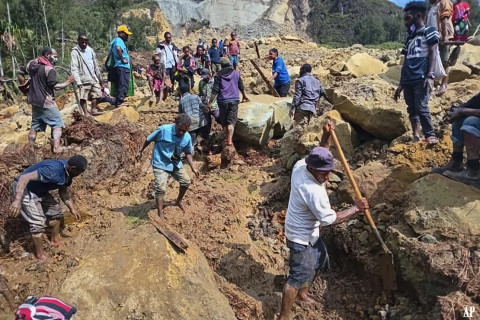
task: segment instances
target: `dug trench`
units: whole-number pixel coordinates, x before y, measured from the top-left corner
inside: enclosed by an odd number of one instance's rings
[[[180,253],[148,223],[148,213],[154,209],[153,178],[147,155],[138,163],[134,158],[145,137],[161,123],[173,122],[175,115],[167,105],[162,112],[142,113],[139,125],[126,121],[113,125],[97,123],[78,116],[64,134],[69,148],[62,158],[79,152],[89,158],[90,168],[74,182],[74,195],[83,219],[77,223],[66,213],[62,234],[64,243],[61,247],[47,247],[50,260],[41,265],[33,258],[27,229],[19,218],[2,221],[2,227],[8,249],[1,254],[0,312],[5,319],[12,319],[12,309],[30,295],[55,295],[77,306],[80,319],[273,319],[280,308],[282,287],[287,273],[288,257],[283,228],[289,193],[291,173],[280,156],[289,138],[269,143],[262,151],[240,145],[237,156],[228,167],[209,170],[201,155],[196,156],[195,166],[203,168],[201,176],[195,180],[187,194],[185,212],[172,205],[178,190],[177,182],[170,181],[165,212],[170,225],[187,240],[190,246],[186,254]],[[432,167],[445,159],[440,157],[449,146],[442,144],[432,150],[419,145],[396,144],[384,149],[384,142],[376,140],[356,148],[353,158],[368,164],[354,173],[375,186],[368,196],[374,200],[372,214],[394,255],[399,288],[398,292],[382,292],[377,258],[380,248],[362,215],[342,225],[321,229],[330,255],[333,270],[317,277],[311,292],[315,305],[294,305],[294,319],[460,319],[466,306],[479,308],[480,256],[477,228],[467,235],[455,229],[455,221],[447,221],[435,234],[423,215],[434,213],[428,202],[421,204],[417,192],[431,192],[444,182],[452,195],[450,200],[444,193],[431,195],[430,204],[453,201],[455,190],[462,190],[463,199],[451,206],[460,208],[478,195],[478,191],[460,186],[439,176],[428,175],[413,183],[407,179],[420,168]],[[12,145],[5,150],[0,158],[1,188],[1,216],[5,217],[9,202],[11,181],[26,167],[50,155],[46,147],[40,150]],[[328,186],[333,209],[341,210],[351,203],[345,175],[339,166]],[[422,208],[412,212],[412,203]]]

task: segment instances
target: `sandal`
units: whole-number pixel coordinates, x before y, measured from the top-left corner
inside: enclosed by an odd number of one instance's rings
[[[428,145],[435,145],[439,143],[440,142],[438,138],[434,136],[432,136],[427,138],[426,137],[426,141]]]

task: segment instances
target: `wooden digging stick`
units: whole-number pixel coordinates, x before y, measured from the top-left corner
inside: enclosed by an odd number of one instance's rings
[[[257,58],[260,59],[260,55],[258,46],[256,41],[254,41],[255,51],[256,49]]]

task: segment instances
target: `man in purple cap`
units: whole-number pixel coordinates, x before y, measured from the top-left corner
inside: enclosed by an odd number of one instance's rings
[[[334,159],[329,150],[329,141],[331,130],[335,129],[332,122],[328,121],[324,127],[320,147],[314,148],[307,158],[297,162],[293,169],[291,180],[291,189],[285,225],[285,233],[287,240],[287,246],[290,250],[289,267],[290,265],[289,275],[283,291],[282,304],[279,320],[285,320],[289,319],[291,308],[295,300],[313,302],[308,296],[308,290],[319,271],[325,271],[330,268],[327,250],[319,234],[319,227],[342,223],[354,215],[369,208],[368,203],[365,198],[356,201],[354,206],[349,209],[337,213],[331,208],[325,185],[330,176],[330,172],[334,169]]]

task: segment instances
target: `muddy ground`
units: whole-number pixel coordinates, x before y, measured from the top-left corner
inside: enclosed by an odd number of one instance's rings
[[[239,145],[237,158],[229,168],[203,171],[201,176],[194,181],[186,197],[186,213],[173,205],[178,189],[177,184],[172,180],[169,186],[165,211],[169,224],[189,241],[196,244],[204,254],[216,276],[219,289],[228,299],[238,319],[273,319],[280,306],[282,286],[285,280],[288,253],[285,245],[282,225],[288,200],[290,173],[277,157],[279,150],[276,142],[272,141],[266,149],[258,150]],[[154,130],[158,124],[173,122],[175,114],[170,112],[172,107],[166,106],[160,111],[141,114],[140,125],[120,124],[124,131],[127,126],[138,133],[138,138],[130,139],[132,146],[119,146],[112,154],[123,152],[127,154],[115,157],[98,152],[91,155],[98,177],[84,177],[75,182],[75,199],[83,218],[81,222],[76,222],[67,213],[63,232],[64,245],[59,248],[48,247],[49,261],[44,264],[37,263],[32,255],[26,227],[19,219],[10,219],[5,227],[12,242],[10,254],[2,254],[1,272],[8,280],[8,292],[13,304],[18,305],[28,295],[56,294],[65,279],[82,259],[87,246],[91,252],[93,244],[101,252],[109,249],[102,247],[102,238],[106,236],[122,237],[120,225],[133,229],[148,222],[147,212],[154,209],[154,201],[150,196],[153,189],[153,176],[149,167],[149,151],[140,163],[134,162],[132,152],[140,146],[142,135]],[[432,311],[422,307],[404,291],[395,296],[382,293],[379,278],[364,270],[378,267],[370,248],[364,248],[370,256],[372,266],[367,268],[346,253],[336,231],[345,231],[345,226],[324,228],[323,232],[332,260],[332,271],[317,278],[311,293],[317,305],[295,305],[293,319],[377,319],[380,311],[388,310],[387,303],[395,309],[392,319],[424,319],[422,315]],[[86,129],[81,120],[67,132],[68,140],[76,142],[71,152],[92,146],[96,140],[83,137],[76,128]],[[35,160],[31,150],[23,149],[27,163]],[[203,157],[197,153],[195,162],[198,167],[203,166]],[[335,197],[337,184],[333,183],[329,186]],[[4,298],[1,306],[4,311],[9,310]],[[46,156],[48,152],[45,147],[41,151]],[[336,208],[344,207],[344,202]]]
[[[477,237],[468,237],[459,241],[438,237],[438,244],[423,243],[403,218],[409,199],[405,197],[410,183],[428,174],[432,167],[444,164],[448,159],[451,148],[447,126],[440,124],[441,116],[437,116],[434,122],[443,141],[432,149],[420,143],[406,143],[400,138],[390,143],[365,134],[350,163],[353,169],[359,169],[373,162],[392,171],[380,183],[371,198],[374,203],[372,213],[395,256],[400,290],[394,293],[382,291],[377,258],[380,249],[364,219],[360,217],[339,226],[322,228],[322,234],[330,254],[333,269],[317,278],[311,291],[315,305],[294,305],[293,319],[399,319],[403,320],[438,319],[460,319],[464,305],[478,305],[480,288],[480,243]],[[228,300],[238,319],[273,319],[280,308],[282,287],[288,272],[288,250],[285,245],[283,226],[290,188],[290,172],[281,156],[282,140],[272,140],[264,149],[254,149],[246,145],[236,144],[238,155],[227,168],[212,166],[212,159],[199,154],[195,155],[195,165],[203,170],[201,176],[194,179],[185,199],[186,211],[173,206],[178,190],[177,182],[170,180],[165,211],[170,226],[201,250],[214,273],[218,288]],[[81,117],[69,117],[64,139],[70,147],[63,158],[80,151],[89,158],[91,166],[84,175],[75,180],[73,189],[76,203],[83,219],[78,223],[67,212],[62,233],[64,244],[60,247],[45,246],[50,259],[46,264],[38,264],[33,257],[27,228],[20,218],[8,219],[3,226],[10,251],[0,253],[0,319],[11,319],[10,305],[16,307],[29,295],[56,295],[67,278],[91,252],[109,254],[101,239],[123,238],[125,229],[134,230],[148,223],[148,213],[154,209],[153,190],[153,175],[149,163],[151,147],[145,152],[142,161],[136,162],[134,158],[145,137],[161,124],[172,123],[176,115],[176,102],[170,99],[160,108],[141,108],[138,122],[121,121],[115,125],[93,123]],[[40,137],[42,148],[34,149],[13,144],[5,149],[0,158],[0,216],[4,216],[9,198],[9,184],[25,167],[50,156],[46,139]],[[332,205],[336,211],[348,207],[351,203],[344,173],[340,165],[328,187]],[[324,68],[333,67],[335,53],[322,50],[316,53]],[[338,86],[343,86],[342,78],[328,75],[324,82]],[[134,98],[132,105],[144,104],[147,99],[143,86],[143,95]],[[128,319],[147,320],[146,316],[132,313]],[[249,90],[249,94],[264,92],[265,88],[251,84],[257,91]],[[416,286],[415,279],[425,279],[425,283]],[[73,104],[72,94],[63,104]],[[21,110],[28,114],[28,107],[22,106]],[[346,52],[343,60],[352,53]]]

